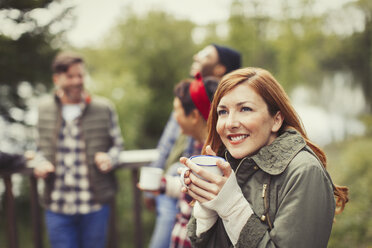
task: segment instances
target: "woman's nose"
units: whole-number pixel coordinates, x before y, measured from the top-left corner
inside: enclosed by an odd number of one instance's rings
[[[228,129],[231,129],[238,128],[240,124],[240,122],[236,115],[232,113],[230,113],[227,119],[227,121],[226,125]]]

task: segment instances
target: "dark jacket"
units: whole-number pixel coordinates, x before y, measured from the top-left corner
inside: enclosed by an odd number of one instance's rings
[[[263,147],[256,155],[237,161],[227,151],[225,157],[235,171],[237,181],[242,190],[244,196],[248,201],[253,210],[254,214],[250,217],[240,233],[239,239],[235,247],[254,247],[317,248],[326,247],[330,236],[335,210],[335,202],[333,192],[333,184],[328,174],[312,151],[299,133],[293,130],[289,130],[277,138],[271,145]],[[219,218],[213,227],[199,237],[196,237],[196,221],[193,217],[189,223],[189,235],[194,247],[212,248],[225,247],[233,247],[225,230],[222,220]]]
[[[114,172],[104,173],[100,172],[94,161],[94,155],[98,152],[107,152],[113,144],[110,134],[110,114],[113,108],[107,100],[100,98],[93,97],[84,110],[82,114],[80,123],[85,143],[88,169],[88,177],[92,190],[94,200],[99,203],[107,203],[115,195],[117,188],[117,183],[115,177]],[[46,97],[39,106],[38,134],[39,132],[38,148],[42,153],[43,156],[55,166],[59,166],[56,162],[56,153],[58,138],[57,136],[62,125],[61,104],[57,97]],[[54,186],[54,176],[50,175],[46,180],[43,203],[46,204],[50,203],[50,195]]]

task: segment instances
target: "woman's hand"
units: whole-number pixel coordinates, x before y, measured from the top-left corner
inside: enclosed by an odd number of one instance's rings
[[[209,172],[205,170],[201,167],[190,161],[188,158],[183,157],[179,159],[181,163],[182,163],[192,171],[192,173],[188,172],[185,173],[185,178],[184,182],[189,187],[183,187],[181,190],[189,195],[196,200],[202,203],[212,200],[216,197],[221,190],[232,171],[229,163],[222,160],[217,160],[217,165],[223,173],[223,176],[217,175]],[[206,151],[207,155],[216,155],[216,153],[212,150],[210,146],[206,146]],[[196,176],[196,174],[202,177],[207,180],[204,180]]]

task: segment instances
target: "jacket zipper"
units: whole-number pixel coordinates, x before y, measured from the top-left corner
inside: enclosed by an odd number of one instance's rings
[[[262,197],[263,199],[265,196],[267,186],[267,184],[263,184]]]
[[[269,199],[268,200],[269,195],[268,190],[269,192],[270,186],[271,177],[270,175],[268,183],[263,184],[262,196],[264,205],[264,212],[262,216],[261,215],[261,220],[263,221],[267,220],[266,221],[269,226],[270,230],[272,229],[272,225],[269,214],[269,210],[270,206]]]

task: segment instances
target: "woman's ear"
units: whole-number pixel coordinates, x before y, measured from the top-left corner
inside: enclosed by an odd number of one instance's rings
[[[194,125],[200,121],[202,118],[203,120],[203,117],[199,111],[196,108],[192,110],[190,114],[190,117],[192,117],[192,121]]]
[[[284,120],[283,116],[280,111],[278,111],[273,118],[274,122],[273,126],[272,127],[272,132],[278,132],[282,125]]]

